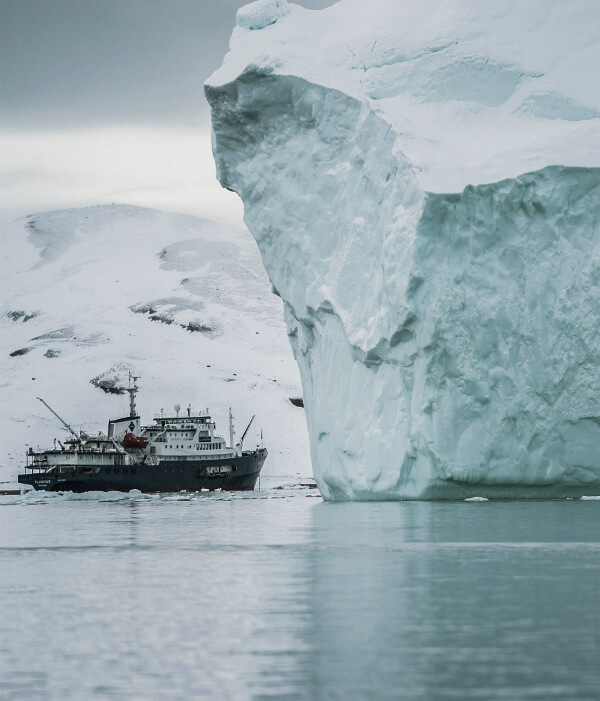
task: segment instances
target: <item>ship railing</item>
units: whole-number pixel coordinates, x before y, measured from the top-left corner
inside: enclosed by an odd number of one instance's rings
[[[99,454],[114,453],[118,451],[107,441],[106,444],[105,449],[89,446],[83,446],[75,444],[73,448],[66,450],[54,448],[32,450],[31,452],[26,453],[27,459],[34,459],[43,460],[45,455],[66,455],[89,454]]]
[[[34,463],[30,464],[26,464],[24,468],[26,472],[28,471],[42,473],[40,472],[45,472],[49,469],[50,465],[44,465],[40,463]]]
[[[159,413],[154,415],[154,419],[159,419],[171,421],[177,423],[185,422],[186,418],[205,418],[210,417],[210,412],[206,411],[195,412],[191,412],[188,414],[186,410],[185,412],[178,415],[167,413]]]
[[[46,463],[33,463],[25,465],[24,470],[33,472],[42,473],[52,472],[55,473],[72,473],[76,471],[77,465],[58,465]]]

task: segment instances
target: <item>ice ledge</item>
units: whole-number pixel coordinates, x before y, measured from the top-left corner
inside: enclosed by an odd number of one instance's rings
[[[286,0],[256,0],[256,2],[251,3],[239,9],[236,16],[236,25],[242,29],[259,30],[274,23],[279,19],[289,13],[290,9]]]
[[[385,0],[343,0],[324,10],[314,11],[273,0],[241,8],[240,23],[232,35],[230,52],[208,83],[216,87],[233,82],[251,65],[283,75],[293,75],[368,103],[402,140],[402,150],[413,165],[423,189],[430,192],[460,192],[470,184],[495,182],[556,164],[580,167],[596,167],[600,162],[600,92],[595,68],[600,62],[600,32],[593,0],[570,0],[569,4],[540,0],[505,0],[501,5],[473,0],[405,0],[396,4]]]

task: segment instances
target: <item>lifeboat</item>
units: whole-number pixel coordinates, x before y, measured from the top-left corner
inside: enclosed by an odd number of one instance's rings
[[[145,436],[137,436],[132,433],[126,433],[122,440],[122,445],[127,448],[137,448],[142,449],[146,447],[149,441],[149,438]]]

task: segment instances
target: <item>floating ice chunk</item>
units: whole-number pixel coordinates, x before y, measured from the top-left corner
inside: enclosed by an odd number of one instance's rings
[[[471,502],[481,502],[488,501],[488,498],[479,496],[474,496],[476,497],[470,497],[465,499],[464,501]]]

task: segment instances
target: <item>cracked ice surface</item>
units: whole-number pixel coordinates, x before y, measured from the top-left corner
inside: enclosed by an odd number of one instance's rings
[[[407,1],[400,3],[343,1],[316,13],[278,0],[261,0],[242,9],[224,65],[208,80],[206,90],[212,109],[215,159],[220,182],[243,197],[247,225],[255,237],[275,291],[283,298],[291,343],[301,371],[315,477],[325,498],[444,498],[579,495],[600,483],[600,173],[600,87],[594,69],[600,62],[600,38],[594,1],[506,3]]]

